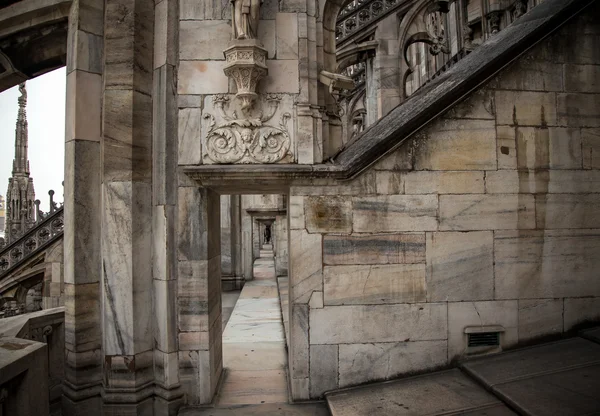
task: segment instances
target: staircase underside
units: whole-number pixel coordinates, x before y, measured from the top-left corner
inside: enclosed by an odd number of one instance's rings
[[[559,416],[600,414],[600,328],[581,332],[582,336],[462,362],[459,368],[419,376],[336,391],[326,395],[332,416],[403,415],[486,415],[493,416],[516,415],[555,415]]]

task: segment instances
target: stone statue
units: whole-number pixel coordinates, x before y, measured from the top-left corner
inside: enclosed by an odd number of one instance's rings
[[[232,4],[232,10],[233,22],[232,20],[233,36],[234,39],[257,39],[257,34],[260,6],[263,0],[231,0]]]
[[[19,91],[21,94],[21,95],[18,99],[19,104],[22,106],[27,103],[27,95],[26,86],[25,82],[19,84]]]

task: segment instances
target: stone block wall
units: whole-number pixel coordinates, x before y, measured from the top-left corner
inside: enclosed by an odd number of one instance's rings
[[[600,25],[586,12],[538,45],[465,100],[435,120],[397,150],[352,181],[341,184],[328,181],[314,187],[294,186],[290,189],[289,209],[290,223],[291,382],[294,399],[319,398],[325,391],[446,365],[466,353],[466,327],[502,326],[501,346],[505,348],[543,336],[567,332],[585,321],[600,320],[600,208],[600,50],[592,46],[600,42]]]

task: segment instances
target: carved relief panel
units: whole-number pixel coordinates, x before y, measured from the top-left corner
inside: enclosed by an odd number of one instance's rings
[[[255,101],[251,108],[245,108],[243,102],[234,98],[234,94],[219,94],[207,97],[206,96],[202,124],[203,135],[202,140],[203,164],[212,164],[261,163],[265,164],[280,163],[293,163],[293,123],[292,119],[293,103],[293,97],[283,94],[260,94]]]

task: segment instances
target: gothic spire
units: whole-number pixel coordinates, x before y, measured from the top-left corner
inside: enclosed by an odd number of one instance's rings
[[[30,170],[28,158],[28,125],[26,115],[27,94],[24,82],[18,86],[21,95],[18,99],[19,108],[15,134],[15,153],[13,164],[12,176],[9,180],[6,198],[6,212],[5,235],[6,243],[9,243],[23,234],[31,227],[35,224],[35,193],[33,184],[33,180],[30,176]]]
[[[26,113],[27,93],[25,83],[21,83],[19,86],[19,90],[21,95],[18,99],[19,108],[15,134],[15,157],[13,163],[13,175],[18,174],[29,174],[28,147],[28,125]]]

